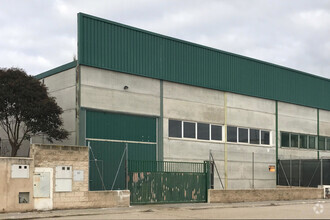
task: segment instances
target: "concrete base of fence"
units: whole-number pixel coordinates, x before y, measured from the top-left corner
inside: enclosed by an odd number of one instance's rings
[[[311,188],[279,188],[275,189],[267,189],[245,190],[216,190],[210,189],[208,192],[208,203],[226,203],[245,202],[268,201],[294,200],[323,199],[323,189]]]

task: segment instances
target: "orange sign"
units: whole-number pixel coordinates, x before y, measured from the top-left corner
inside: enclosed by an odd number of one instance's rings
[[[269,165],[269,172],[275,172],[276,168],[275,170],[275,165]]]

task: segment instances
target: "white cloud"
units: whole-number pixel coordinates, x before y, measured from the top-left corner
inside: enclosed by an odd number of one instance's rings
[[[77,26],[76,21],[78,12],[83,12],[140,28],[217,48],[286,66],[330,78],[330,37],[330,1],[324,0],[305,0],[273,1],[255,0],[247,1],[233,0],[229,1],[221,0],[169,0],[165,1],[161,0],[97,0],[93,1],[83,0],[73,0],[69,1],[59,0],[52,1],[34,0],[27,1],[15,0],[3,0],[0,6],[0,67],[19,66],[26,69],[29,74],[36,74],[71,61],[76,49]]]

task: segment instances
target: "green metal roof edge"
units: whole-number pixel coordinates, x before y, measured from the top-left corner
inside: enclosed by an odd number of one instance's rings
[[[81,21],[80,18],[84,16],[96,20],[115,25],[125,28],[144,33],[159,37],[170,40],[179,42],[193,46],[205,49],[210,50],[224,54],[252,61],[271,66],[295,72],[301,74],[305,75],[319,79],[329,81],[330,83],[330,79],[302,71],[272,63],[245,56],[217,49],[199,44],[184,40],[164,35],[149,31],[134,27],[116,22],[98,17],[80,12],[78,14],[78,38],[77,36],[78,42],[78,59],[79,60],[79,25]],[[84,64],[82,63],[78,61],[79,63],[80,64]]]
[[[73,61],[71,62],[70,62],[66,64],[60,66],[47,71],[34,76],[37,80],[42,79],[56,74],[63,71],[73,68],[77,66],[77,61]]]

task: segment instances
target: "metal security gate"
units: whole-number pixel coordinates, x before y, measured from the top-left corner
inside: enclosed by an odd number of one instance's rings
[[[179,203],[202,202],[207,202],[207,191],[208,179],[207,170],[208,164],[206,163],[174,162],[166,161],[128,161],[128,187],[130,191],[130,198],[131,204],[171,203]]]
[[[156,160],[157,147],[156,122],[156,117],[150,117],[113,113],[90,110],[86,110],[86,145],[89,145],[90,149],[89,155],[89,189],[93,191],[100,190],[111,190],[126,189],[125,160]]]
[[[330,167],[330,159],[289,159],[285,160],[278,160],[278,185],[289,186],[314,187],[318,187],[318,185],[330,185],[330,174],[328,171]]]

